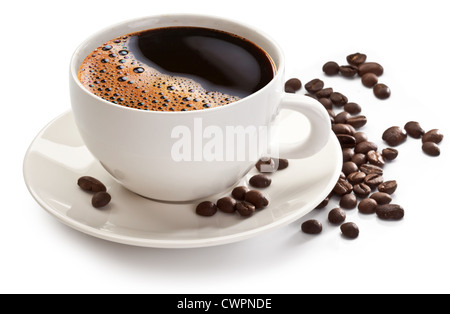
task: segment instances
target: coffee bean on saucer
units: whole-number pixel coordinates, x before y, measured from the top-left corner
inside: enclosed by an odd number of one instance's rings
[[[373,88],[374,95],[378,98],[383,100],[389,98],[391,94],[391,92],[390,88],[386,85],[382,83],[377,83]]]
[[[392,126],[394,127],[390,127],[384,131],[382,135],[382,139],[391,146],[396,146],[402,143],[406,140],[407,136],[406,132],[404,130],[397,126]]]
[[[378,190],[378,191],[383,192],[389,194],[393,194],[397,188],[397,182],[394,180],[390,180],[384,182],[377,186]]]
[[[261,209],[265,207],[269,204],[269,202],[265,196],[259,191],[255,190],[249,190],[245,195],[245,201],[250,203],[254,205],[256,209]]]
[[[255,211],[255,206],[252,204],[248,202],[244,201],[245,202],[238,202],[236,205],[236,209],[238,213],[242,216],[247,217],[252,215]]]
[[[405,124],[404,128],[407,134],[412,137],[417,139],[421,137],[425,134],[425,132],[422,128],[418,122],[414,121],[410,121]]]
[[[276,171],[275,166],[275,160],[271,158],[261,158],[255,165],[255,166],[259,172],[264,173],[271,173]]]
[[[93,196],[91,202],[93,207],[98,208],[100,208],[106,206],[111,200],[111,195],[108,193],[104,191],[99,191],[101,192],[96,192]]]
[[[358,237],[359,235],[359,230],[358,226],[355,223],[351,222],[347,222],[349,223],[344,223],[340,228],[343,235],[348,238],[350,239],[354,239]]]
[[[315,78],[317,79],[314,79],[305,84],[305,88],[308,92],[313,94],[321,90],[324,86],[324,82],[322,80]]]
[[[362,77],[364,74],[368,73],[372,73],[378,76],[380,76],[382,75],[384,71],[383,67],[379,64],[375,62],[368,62],[366,63],[360,64],[358,67],[358,75]]]
[[[432,129],[424,134],[422,138],[422,141],[423,143],[428,142],[432,142],[437,144],[441,142],[443,138],[443,134],[441,133],[439,129]]]
[[[312,220],[308,220],[302,223],[301,228],[304,233],[309,234],[318,234],[322,232],[322,224],[318,221],[314,219],[310,219]]]
[[[359,213],[360,212],[364,214],[372,214],[376,212],[376,208],[378,204],[377,204],[376,200],[375,200],[371,198],[366,198],[362,200],[361,200],[358,206]]]
[[[353,77],[357,74],[358,70],[358,67],[351,65],[342,65],[344,66],[340,66],[339,69],[340,74],[345,77]]]
[[[348,103],[344,105],[344,110],[349,113],[352,114],[357,114],[361,112],[361,106],[359,104],[352,102],[348,102]]]
[[[324,88],[315,93],[315,94],[318,99],[323,98],[329,98],[332,93],[333,93],[333,89],[331,88]]]
[[[340,207],[347,209],[351,209],[355,208],[357,204],[357,200],[355,195],[353,193],[349,193],[342,196],[339,203]]]
[[[370,88],[374,86],[378,83],[378,77],[376,74],[372,73],[366,73],[361,77],[361,81],[363,85]]]
[[[364,54],[357,52],[359,53],[354,53],[347,56],[346,59],[349,64],[354,66],[358,66],[364,63],[365,63],[367,56]]]
[[[339,73],[339,64],[333,61],[328,61],[330,62],[326,62],[323,66],[322,69],[325,74],[330,76],[335,75]]]
[[[368,198],[374,199],[377,203],[379,205],[389,204],[392,200],[392,198],[388,193],[380,192],[375,192]]]
[[[245,199],[245,194],[250,190],[245,186],[237,186],[239,187],[235,187],[232,191],[232,197],[237,200],[242,201]]]
[[[212,216],[216,213],[218,209],[216,205],[216,204],[213,203],[209,201],[204,201],[197,205],[196,209],[196,213],[201,216]]]
[[[330,96],[330,100],[331,100],[333,104],[339,107],[341,107],[348,103],[348,98],[344,95],[338,92],[333,92]]]
[[[254,176],[250,178],[249,183],[251,185],[254,187],[259,188],[265,188],[271,185],[272,179],[267,176],[263,174],[257,174],[259,175],[254,175]]]
[[[299,90],[301,89],[302,85],[301,81],[297,78],[292,78],[288,80],[287,80],[285,84],[285,91],[289,93],[294,93]]]
[[[432,142],[426,142],[422,144],[422,149],[427,155],[434,156],[439,156],[440,154],[440,149],[436,143]]]
[[[236,210],[235,205],[236,207],[236,200],[230,197],[223,197],[217,201],[217,205],[216,205],[219,210],[226,213],[234,213]]]
[[[387,204],[383,205],[378,205],[376,209],[376,213],[379,218],[385,220],[399,220],[403,218],[404,216],[404,210],[400,205],[394,204]]]
[[[328,215],[328,221],[332,224],[340,224],[344,222],[346,218],[346,214],[345,211],[340,208],[335,208],[331,210]]]
[[[385,148],[382,150],[382,154],[385,159],[390,161],[396,159],[398,155],[398,150],[397,150],[393,148]]]
[[[80,187],[82,189],[86,191],[97,192],[104,192],[107,190],[104,184],[97,179],[90,176],[83,176],[79,178],[77,183]]]

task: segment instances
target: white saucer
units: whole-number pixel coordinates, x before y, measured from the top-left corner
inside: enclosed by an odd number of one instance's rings
[[[200,202],[177,204],[153,201],[139,196],[120,186],[102,167],[93,157],[85,146],[74,123],[72,112],[68,111],[51,122],[39,133],[30,146],[25,156],[23,170],[26,184],[31,194],[42,207],[62,222],[75,229],[90,235],[107,240],[136,246],[174,248],[204,247],[240,241],[291,223],[309,212],[326,197],[335,185],[342,167],[342,155],[340,146],[335,136],[331,136],[327,146],[319,153],[312,157],[301,160],[290,160],[289,168],[272,174],[272,185],[263,191],[270,201],[269,206],[248,218],[241,217],[237,214],[218,213],[212,217],[202,217],[195,214],[195,207]],[[111,203],[101,210],[91,207],[91,195],[77,187],[77,178],[85,175],[90,175],[99,179],[106,185],[112,197]],[[299,122],[285,120],[282,124],[289,125],[290,132],[294,133],[298,132]],[[208,199],[214,201],[223,196],[230,195],[231,189]],[[247,184],[249,178],[257,172],[255,168],[239,184]]]

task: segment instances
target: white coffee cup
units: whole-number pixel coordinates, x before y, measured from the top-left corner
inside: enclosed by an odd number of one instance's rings
[[[215,149],[215,156],[207,155],[211,150],[212,136],[231,134],[230,130],[245,130],[249,141],[261,140],[260,130],[271,129],[280,110],[285,109],[296,111],[304,115],[310,123],[310,131],[309,135],[299,134],[299,139],[304,138],[301,142],[285,144],[275,142],[270,138],[269,148],[281,158],[306,158],[319,152],[328,142],[331,127],[329,115],[320,103],[310,97],[284,93],[284,71],[285,63],[282,51],[276,42],[260,31],[250,26],[234,21],[217,17],[187,14],[173,14],[140,18],[120,23],[95,34],[81,44],[74,53],[70,65],[70,89],[72,109],[81,136],[90,152],[116,180],[129,190],[145,197],[167,201],[188,201],[202,198],[224,191],[238,182],[249,171],[256,161],[253,155],[245,154],[244,158],[238,158],[240,146],[237,140],[227,138],[220,140],[223,145],[222,159]],[[125,107],[104,100],[85,89],[77,78],[77,73],[82,62],[92,51],[106,42],[119,36],[139,31],[170,26],[192,26],[209,28],[229,32],[245,38],[262,48],[272,59],[276,67],[276,75],[265,87],[247,97],[225,106],[194,111],[179,112],[147,111]],[[192,148],[179,154],[186,139],[183,130],[192,136]]]

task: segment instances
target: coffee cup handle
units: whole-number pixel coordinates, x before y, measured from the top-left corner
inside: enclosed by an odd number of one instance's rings
[[[286,109],[296,111],[305,116],[310,121],[310,131],[306,138],[302,141],[291,143],[279,143],[279,155],[281,158],[292,159],[300,159],[309,157],[319,152],[328,142],[331,131],[331,124],[329,115],[323,106],[316,100],[311,97],[287,93],[283,93],[280,105],[280,110]]]

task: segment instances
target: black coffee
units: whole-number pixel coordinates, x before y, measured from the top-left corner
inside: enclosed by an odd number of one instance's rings
[[[78,74],[79,81],[92,93],[115,104],[146,110],[163,111],[182,111],[203,109],[226,105],[249,95],[259,90],[272,80],[276,71],[272,60],[266,52],[251,42],[239,36],[216,30],[193,27],[169,27],[128,34],[111,40],[94,50],[81,64]]]

